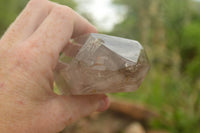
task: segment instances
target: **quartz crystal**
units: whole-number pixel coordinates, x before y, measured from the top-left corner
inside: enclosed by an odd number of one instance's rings
[[[63,93],[75,95],[79,95],[98,94],[116,92],[128,92],[136,90],[140,85],[144,79],[150,67],[147,56],[146,55],[144,49],[140,43],[136,41],[117,37],[100,34],[92,33],[90,34],[84,35],[74,39],[65,49],[60,57],[60,61],[56,67],[55,76],[55,80],[57,85]]]

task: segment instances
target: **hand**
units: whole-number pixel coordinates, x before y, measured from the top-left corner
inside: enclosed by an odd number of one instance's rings
[[[76,96],[59,96],[53,93],[53,84],[54,80],[53,73],[59,58],[59,54],[68,43],[71,38],[84,34],[92,32],[96,32],[96,30],[90,23],[68,7],[45,0],[31,0],[23,11],[16,20],[9,28],[0,41],[0,131],[3,133],[55,133],[60,131],[68,125],[80,118],[89,114],[94,111],[103,111],[107,109],[109,105],[109,99],[104,95]]]

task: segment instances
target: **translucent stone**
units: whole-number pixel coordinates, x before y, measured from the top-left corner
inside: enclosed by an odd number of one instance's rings
[[[84,35],[74,39],[66,48],[60,57],[60,61],[56,67],[55,76],[55,80],[57,85],[63,93],[75,95],[79,95],[98,94],[116,92],[128,92],[136,90],[141,84],[150,68],[149,62],[144,50],[142,46],[139,42],[132,40],[111,36],[100,34],[93,33]]]

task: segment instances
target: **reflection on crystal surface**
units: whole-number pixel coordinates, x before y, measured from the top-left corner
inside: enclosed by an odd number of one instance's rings
[[[150,67],[148,61],[147,57],[143,48],[137,41],[122,38],[99,34],[92,33],[92,34],[85,35],[75,39],[73,43],[75,49],[81,45],[80,50],[74,50],[74,54],[71,54],[73,50],[73,46],[71,46],[71,51],[65,50],[63,54],[60,59],[62,63],[59,63],[56,69],[55,75],[55,79],[57,84],[61,89],[65,93],[77,95],[90,94],[95,94],[115,92],[127,92],[132,91],[138,88],[144,79]],[[69,55],[74,55],[74,57],[69,57]]]

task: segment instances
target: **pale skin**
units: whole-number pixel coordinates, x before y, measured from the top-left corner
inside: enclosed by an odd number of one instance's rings
[[[27,6],[8,29],[6,33],[2,37],[0,41],[0,132],[5,133],[56,133],[62,130],[67,126],[84,116],[86,116],[95,111],[105,111],[109,105],[109,101],[106,95],[70,96],[58,96],[53,91],[53,84],[54,80],[53,73],[57,64],[60,52],[67,46],[70,39],[86,33],[97,32],[94,26],[67,6],[56,4],[47,0],[30,0]]]

